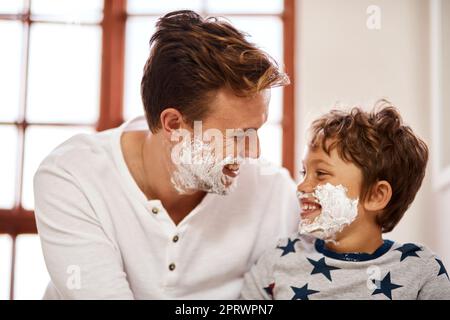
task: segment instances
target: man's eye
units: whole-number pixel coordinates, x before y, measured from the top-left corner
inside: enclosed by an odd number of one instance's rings
[[[319,177],[324,176],[329,174],[326,172],[320,171],[316,171],[317,176]]]
[[[306,170],[302,170],[298,172],[300,173],[299,174],[300,178],[302,178],[306,176]]]

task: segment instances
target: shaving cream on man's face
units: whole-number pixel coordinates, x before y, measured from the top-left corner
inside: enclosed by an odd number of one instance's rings
[[[173,185],[180,194],[186,194],[190,192],[199,190],[212,193],[223,195],[229,194],[235,187],[235,178],[225,175],[223,172],[225,166],[231,166],[242,161],[238,158],[228,156],[223,159],[217,159],[215,153],[215,149],[212,144],[206,143],[199,139],[185,139],[179,150],[179,160],[175,165],[174,171],[171,174],[171,181]],[[235,175],[239,174],[236,170]]]
[[[343,228],[351,224],[356,219],[358,212],[358,199],[350,199],[347,195],[347,189],[341,185],[335,186],[329,183],[315,187],[313,195],[312,196],[321,208],[321,213],[311,221],[307,219],[301,219],[299,226],[299,233],[303,235],[308,235],[325,240],[334,240],[337,233],[341,232]],[[305,193],[299,193],[298,195],[300,199],[304,199],[307,197]]]

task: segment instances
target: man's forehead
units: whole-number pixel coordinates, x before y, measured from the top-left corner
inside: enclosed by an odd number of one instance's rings
[[[249,105],[259,107],[267,106],[270,100],[270,89],[266,89],[254,94],[250,96],[238,96],[232,91],[228,89],[219,89],[215,95],[211,104],[211,106],[215,107],[219,109],[235,108],[239,108]],[[248,110],[252,108],[245,108]]]
[[[270,90],[265,90],[250,97],[239,97],[229,91],[223,90],[219,90],[210,106],[211,109],[209,114],[211,118],[226,123],[229,128],[246,130],[251,129],[256,129],[262,126],[267,119],[268,111],[268,106],[270,99]]]

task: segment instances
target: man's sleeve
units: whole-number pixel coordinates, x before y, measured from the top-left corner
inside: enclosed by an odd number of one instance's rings
[[[53,164],[42,164],[34,177],[35,212],[38,230],[41,241],[45,262],[54,286],[63,299],[135,299],[128,283],[126,274],[123,267],[120,253],[112,241],[108,238],[88,200],[72,175],[65,170]]]
[[[298,230],[298,226],[300,221],[300,207],[299,202],[296,191],[297,187],[295,183],[291,177],[288,170],[283,169],[281,173],[281,178],[278,186],[274,190],[275,193],[279,193],[282,198],[282,201],[280,201],[280,218],[281,220],[279,233],[277,239],[284,238],[290,236]]]
[[[266,207],[265,218],[260,231],[261,235],[265,240],[265,246],[263,250],[273,247],[279,239],[288,237],[298,231],[298,227],[300,220],[300,208],[298,199],[296,193],[296,185],[289,173],[285,168],[275,168],[269,167],[268,173],[273,175],[273,179],[271,181],[269,197],[263,200],[266,201]],[[273,174],[269,170],[274,170]],[[267,239],[271,239],[271,241],[267,241]]]
[[[419,292],[418,297],[419,300],[450,300],[450,282],[448,274],[443,264],[441,259],[433,255],[433,256],[428,259],[427,264],[426,270],[423,271],[426,272],[426,278]]]
[[[276,249],[272,249],[265,252],[253,267],[245,274],[243,287],[241,293],[240,299],[249,300],[273,300],[273,292],[275,284],[274,273],[274,266],[278,258]]]
[[[286,169],[282,169],[269,167],[267,173],[271,174],[270,187],[269,197],[261,199],[265,201],[263,216],[259,228],[256,243],[251,257],[249,267],[257,261],[265,251],[275,246],[280,239],[290,237],[298,231],[298,226],[300,219],[299,211],[300,213],[299,203],[296,194],[296,186]]]

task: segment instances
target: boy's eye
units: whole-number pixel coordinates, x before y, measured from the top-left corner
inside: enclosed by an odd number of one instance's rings
[[[316,171],[317,176],[319,177],[324,176],[329,174],[326,172],[320,171]]]

